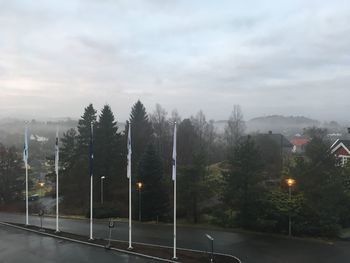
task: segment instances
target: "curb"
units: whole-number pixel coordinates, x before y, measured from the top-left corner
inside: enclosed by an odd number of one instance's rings
[[[10,223],[0,222],[0,225],[2,225],[15,228],[22,230],[31,232],[52,237],[77,243],[93,246],[101,248],[105,248],[105,246],[88,242],[73,239],[65,237],[59,236],[44,232],[42,232],[11,224]],[[175,261],[167,259],[156,257],[127,250],[120,249],[111,247],[110,250],[114,250],[115,251],[132,255],[160,261],[165,262],[178,263],[182,261]],[[172,247],[161,245],[151,244],[139,242],[133,242],[133,244],[146,245],[146,246],[163,248],[167,248],[171,249]],[[242,262],[238,257],[228,254],[215,252],[214,255],[219,255],[229,257],[235,259],[238,263],[242,263]],[[177,250],[178,250],[201,253],[209,253],[206,251],[198,250],[178,247]],[[123,240],[111,239],[111,241],[115,241],[120,242],[127,243],[127,241]]]
[[[153,247],[168,248],[170,248],[171,250],[172,247],[161,245],[151,244],[139,242],[133,242],[133,244],[145,245]],[[242,263],[242,261],[238,258],[235,256],[229,254],[213,252],[215,253],[212,254],[217,255],[226,256],[234,259],[238,261],[238,263]],[[183,248],[178,247],[177,250],[180,250],[193,252],[204,253],[208,253],[207,251],[197,250],[193,249]],[[114,241],[127,243],[127,241],[121,240],[111,239],[111,241]]]
[[[60,239],[76,243],[78,243],[95,247],[104,248],[105,250],[105,246],[88,242],[73,239],[65,237],[55,235],[26,228],[10,224],[4,222],[0,222],[0,225],[11,227],[22,230],[32,232],[38,234]],[[146,258],[163,262],[178,263],[180,262],[156,257],[151,256],[144,254],[133,252],[131,251],[114,248],[111,247],[110,250],[113,250],[118,252]]]

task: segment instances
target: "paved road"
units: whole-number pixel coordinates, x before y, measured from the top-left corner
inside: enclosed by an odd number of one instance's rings
[[[119,262],[123,263],[132,262],[141,263],[150,262],[144,259],[98,248],[82,245],[36,234],[4,226],[0,226],[0,263],[12,263],[24,262],[28,263],[49,262],[74,262],[78,263],[99,262]]]
[[[208,243],[204,236],[206,232],[215,238],[215,249],[217,252],[228,253],[237,256],[245,263],[304,263],[337,263],[350,262],[350,242],[339,241],[329,244],[322,242],[264,235],[244,233],[237,233],[186,227],[178,227],[177,237],[179,247],[204,250],[208,250]],[[172,225],[166,225],[144,224],[135,223],[133,227],[133,240],[139,242],[143,242],[162,245],[172,246]],[[88,236],[89,232],[89,227],[88,220],[82,220],[60,219],[61,230]],[[113,239],[124,240],[128,240],[128,225],[125,223],[119,223],[113,234]],[[24,223],[24,215],[18,214],[0,213],[0,221],[4,221]],[[107,224],[103,222],[95,222],[94,227],[94,233],[96,237],[106,237],[107,233]],[[55,228],[55,218],[46,218],[44,221],[44,227]],[[38,217],[30,217],[30,224],[39,225],[39,221]]]

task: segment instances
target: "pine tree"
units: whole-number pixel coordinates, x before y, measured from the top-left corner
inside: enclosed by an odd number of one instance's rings
[[[112,111],[109,105],[105,105],[100,114],[95,133],[95,141],[94,145],[95,151],[95,166],[94,164],[96,179],[99,184],[101,176],[105,176],[106,182],[104,192],[105,201],[111,201],[111,198],[116,194],[120,193],[121,188],[123,187],[122,182],[123,178],[126,184],[126,177],[123,173],[123,163],[121,151],[121,147],[126,146],[121,144],[121,136],[118,132],[118,126]],[[95,187],[98,196],[100,196],[100,187]]]
[[[193,163],[193,159],[195,150],[196,135],[194,127],[190,119],[184,119],[178,126],[177,139],[178,137],[177,153],[178,151],[177,158],[177,163],[180,165],[190,165]]]
[[[67,153],[70,157],[67,158],[73,158],[73,161],[70,161],[70,165],[61,173],[61,194],[63,197],[63,204],[66,208],[77,212],[84,213],[89,206],[89,193],[90,195],[89,187],[90,183],[89,176],[89,147],[91,132],[91,123],[95,124],[96,120],[96,110],[94,109],[92,103],[89,106],[85,108],[84,113],[78,123],[77,147],[73,150],[72,148],[75,142],[75,136],[72,131],[66,135],[62,141],[63,143],[63,153]],[[94,183],[95,188],[98,186]]]
[[[230,171],[224,174],[225,183],[226,183],[223,195],[223,200],[226,205],[232,209],[238,210],[237,223],[244,227],[252,227],[256,222],[261,204],[259,203],[262,199],[262,195],[264,192],[262,187],[262,170],[263,166],[260,153],[253,140],[249,137],[245,140],[241,141],[239,144],[235,146],[233,156],[231,160],[229,160],[231,167]]]
[[[140,159],[144,152],[147,146],[151,142],[152,136],[152,129],[150,121],[145,108],[143,104],[138,100],[133,106],[130,114],[132,145],[132,162],[134,169],[132,170],[134,174],[139,164]]]
[[[91,122],[94,126],[97,118],[96,114],[96,110],[94,109],[92,104],[90,104],[85,108],[83,116],[81,118],[78,123],[78,134],[79,132],[78,139],[78,147],[80,152],[88,154],[88,150],[90,141],[91,129]]]
[[[321,129],[313,128],[311,140],[307,146],[304,158],[300,158],[290,172],[293,177],[296,181],[296,191],[300,191],[305,196],[305,207],[299,217],[294,221],[302,227],[301,232],[316,235],[327,235],[329,236],[336,235],[338,230],[342,227],[348,227],[349,223],[349,198],[342,174],[344,168],[339,165],[339,160],[329,151],[330,146],[325,135],[327,133]]]
[[[71,128],[66,132],[64,133],[62,138],[61,139],[60,156],[60,164],[65,168],[69,167],[74,161],[76,153],[77,147],[77,133],[75,129]]]
[[[210,190],[210,185],[207,184],[208,174],[209,176],[207,161],[208,163],[209,148],[211,140],[211,132],[210,126],[205,120],[204,114],[200,111],[195,118],[183,120],[179,125],[178,132],[178,180],[179,186],[178,195],[181,202],[179,202],[179,209],[183,213],[195,223],[199,222],[201,209],[201,203],[208,201],[212,193]]]
[[[165,186],[165,181],[163,176],[163,172],[161,160],[159,155],[152,144],[149,144],[146,149],[141,159],[138,171],[139,179],[143,183],[142,194],[142,220],[161,220],[167,217],[169,210],[169,198],[167,189]]]

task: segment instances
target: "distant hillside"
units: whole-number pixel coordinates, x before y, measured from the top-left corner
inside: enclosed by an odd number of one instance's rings
[[[301,116],[289,116],[273,115],[271,116],[253,118],[247,122],[247,128],[248,132],[257,132],[255,131],[264,132],[272,131],[275,132],[281,132],[288,133],[288,131],[300,131],[304,128],[315,126],[318,127],[322,125],[319,121]]]
[[[313,127],[313,126],[318,127],[327,128],[329,133],[346,133],[346,129],[335,121],[328,122],[322,123],[317,120],[312,119],[302,116],[289,116],[273,115],[267,116],[254,118],[246,122],[246,133],[253,133],[257,132],[262,133],[266,133],[271,130],[274,133],[282,133],[287,136],[293,136],[298,133],[302,133],[304,128]],[[216,131],[222,134],[227,124],[227,120],[221,120],[215,122]]]

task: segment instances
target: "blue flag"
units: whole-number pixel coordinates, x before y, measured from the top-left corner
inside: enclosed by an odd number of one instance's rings
[[[176,179],[176,123],[175,121],[174,128],[173,141],[173,145],[172,162],[172,180],[175,181]]]
[[[93,147],[93,123],[91,123],[91,128],[90,126],[91,130],[90,137],[89,154],[89,160],[90,172],[90,176],[93,176],[93,162],[94,158]]]
[[[26,127],[25,126],[24,142],[23,156],[23,160],[26,164],[28,161],[28,137],[27,139],[28,128]]]
[[[131,145],[131,125],[129,121],[128,130],[128,135],[127,148],[128,152],[127,159],[128,163],[127,164],[127,178],[130,179],[131,177],[131,156],[132,152]]]

